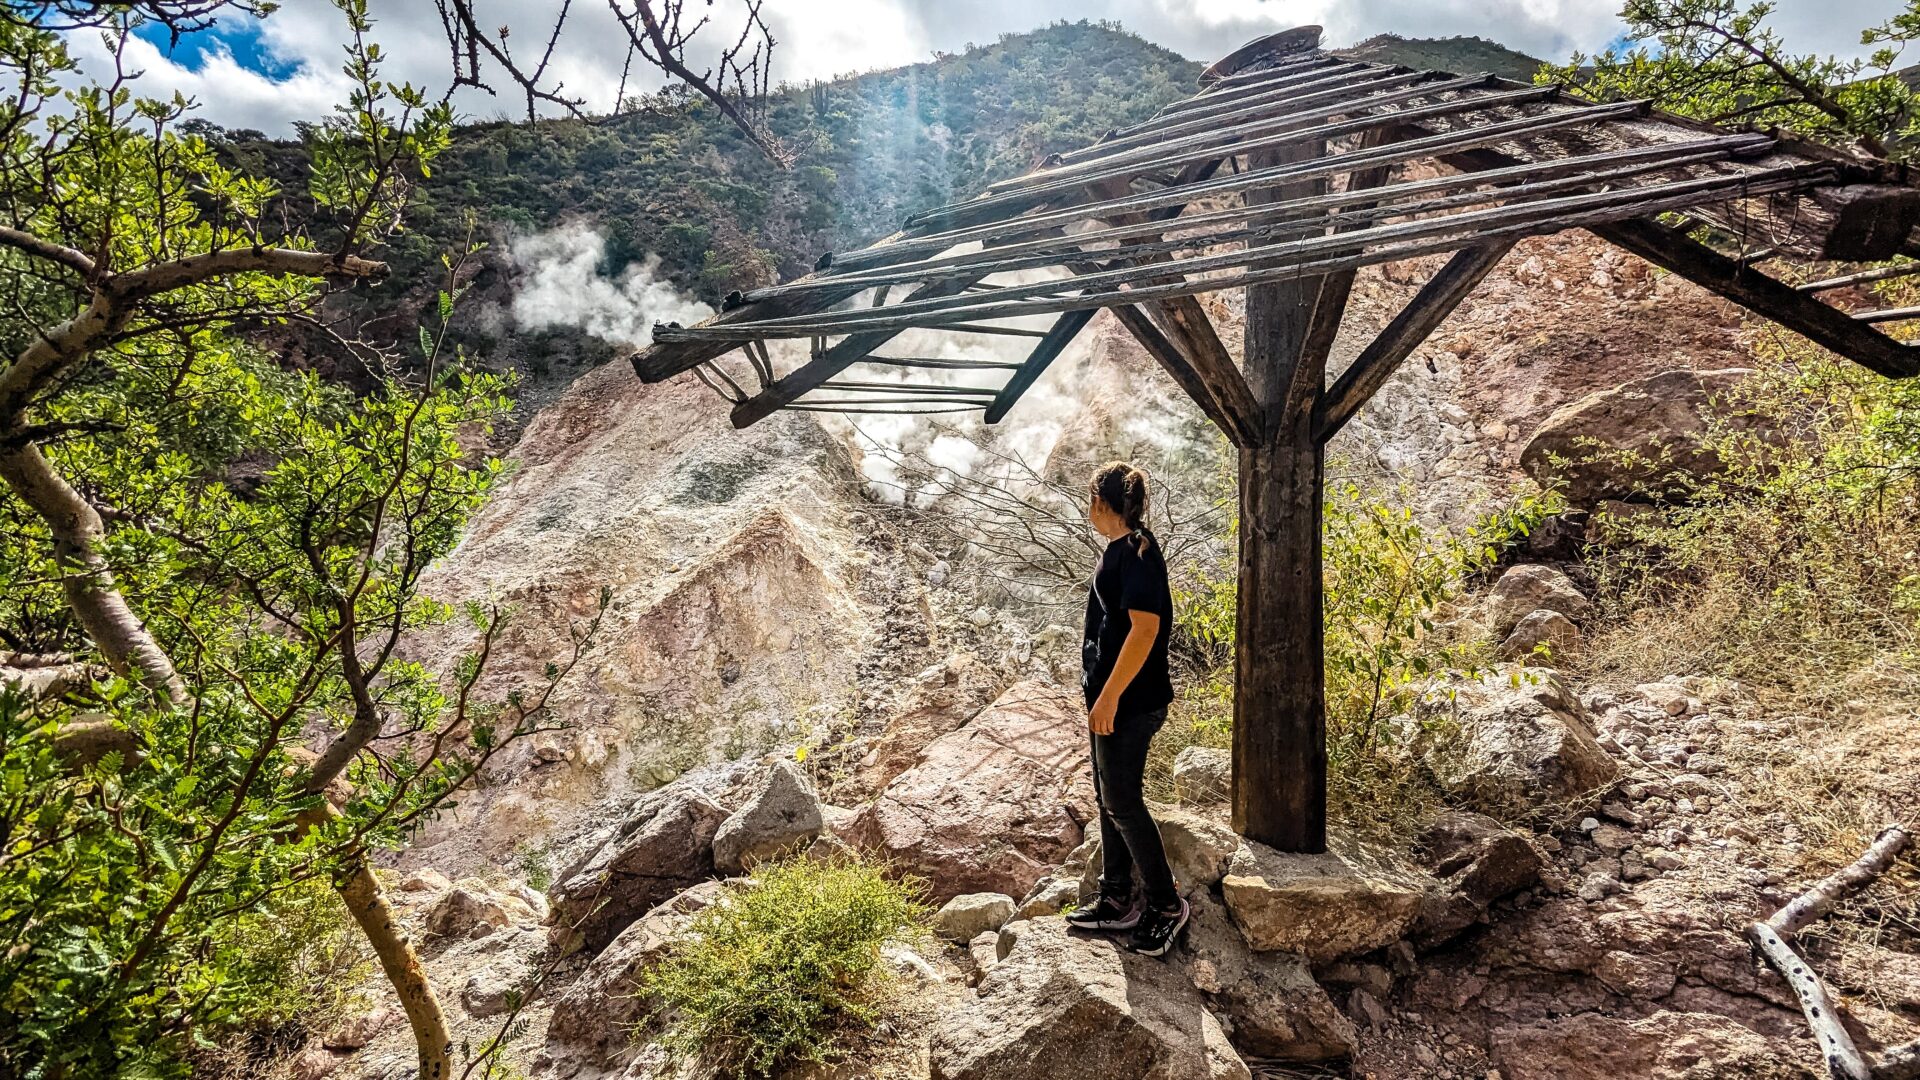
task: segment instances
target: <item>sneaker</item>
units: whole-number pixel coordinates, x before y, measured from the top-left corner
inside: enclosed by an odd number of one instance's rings
[[[1067,923],[1076,928],[1092,930],[1125,930],[1134,928],[1140,921],[1141,905],[1136,901],[1115,899],[1101,894],[1092,902],[1079,904],[1065,916]]]
[[[1182,898],[1176,911],[1165,912],[1147,908],[1139,918],[1128,943],[1129,949],[1143,955],[1157,957],[1162,956],[1170,950],[1190,918],[1190,905]]]

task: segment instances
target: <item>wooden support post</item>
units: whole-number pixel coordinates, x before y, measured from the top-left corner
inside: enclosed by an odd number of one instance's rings
[[[1307,347],[1323,278],[1302,278],[1247,287],[1244,351],[1245,377],[1261,414],[1255,441],[1241,445],[1239,460],[1240,516],[1233,750],[1232,825],[1243,836],[1285,852],[1325,851],[1327,771],[1324,694],[1323,585],[1321,559],[1323,460],[1313,421],[1324,378],[1324,353]],[[1316,143],[1256,155],[1249,165],[1258,170],[1323,153]],[[1314,194],[1314,186],[1249,194],[1250,199],[1289,199]]]

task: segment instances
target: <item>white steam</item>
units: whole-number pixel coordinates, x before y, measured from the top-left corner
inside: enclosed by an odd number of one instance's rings
[[[519,238],[510,243],[509,254],[524,272],[512,303],[512,314],[520,326],[528,331],[567,326],[607,341],[638,346],[649,342],[655,322],[677,322],[688,326],[712,315],[711,307],[685,296],[670,283],[658,278],[659,258],[652,255],[630,266],[615,280],[598,272],[605,253],[605,240],[601,233],[581,225],[570,225]]]

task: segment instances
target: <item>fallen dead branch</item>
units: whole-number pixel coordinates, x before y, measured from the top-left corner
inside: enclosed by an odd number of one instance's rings
[[[1920,1080],[1920,1043],[1911,1043],[1890,1049],[1873,1062],[1854,1044],[1822,979],[1792,946],[1795,934],[1827,915],[1837,903],[1858,892],[1884,874],[1911,841],[1911,833],[1897,824],[1885,829],[1860,858],[1824,879],[1767,919],[1750,925],[1746,935],[1756,949],[1792,987],[1812,1031],[1820,1043],[1832,1077],[1836,1080]]]

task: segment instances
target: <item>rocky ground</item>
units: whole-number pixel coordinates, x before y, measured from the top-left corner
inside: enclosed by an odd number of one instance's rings
[[[1835,721],[1774,714],[1739,689],[1687,672],[1650,671],[1617,686],[1525,667],[1434,697],[1448,735],[1416,743],[1457,805],[1412,848],[1379,851],[1342,834],[1328,857],[1291,859],[1242,842],[1225,829],[1217,757],[1183,755],[1165,830],[1197,915],[1185,944],[1164,963],[1067,932],[1055,913],[1088,879],[1092,809],[1082,721],[1062,677],[1072,646],[1016,612],[983,610],[934,542],[870,501],[856,444],[799,413],[733,432],[720,404],[693,380],[644,387],[615,367],[588,375],[529,423],[510,478],[436,579],[446,598],[497,598],[517,608],[491,686],[500,691],[538,672],[607,586],[614,600],[599,643],[554,700],[568,731],[522,745],[397,861],[391,883],[464,1045],[482,1045],[510,1014],[523,1025],[510,1054],[530,1077],[681,1076],[646,1039],[633,979],[744,864],[773,853],[874,850],[931,881],[942,945],[890,953],[900,1004],[840,1076],[987,1079],[1281,1076],[1577,1078],[1818,1076],[1819,1062],[1786,985],[1753,958],[1739,931],[1805,886],[1818,846],[1780,806],[1770,770],[1853,755],[1894,806],[1920,787],[1907,714]],[[1619,386],[1667,372],[1736,367],[1745,353],[1738,320],[1724,305],[1576,233],[1524,243],[1412,360],[1334,447],[1347,476],[1404,489],[1424,517],[1456,524],[1506,488],[1535,439],[1618,414]],[[1920,915],[1912,898],[1881,890],[1808,945],[1870,1047],[1920,1036]],[[1592,616],[1567,542],[1605,524],[1574,517],[1460,616],[1520,665],[1537,641],[1572,656]],[[408,1076],[406,1024],[371,982],[366,1010],[289,1063],[302,1079]],[[1127,394],[1099,393],[1051,418],[1043,451],[1077,459],[1169,427],[1127,415]],[[1101,319],[1087,349],[1056,372],[1097,386],[1158,385],[1146,358]],[[1335,363],[1417,286],[1419,271],[1365,272]],[[415,656],[440,663],[470,641],[450,630],[414,642]],[[1232,338],[1237,316],[1228,303],[1214,312]]]

